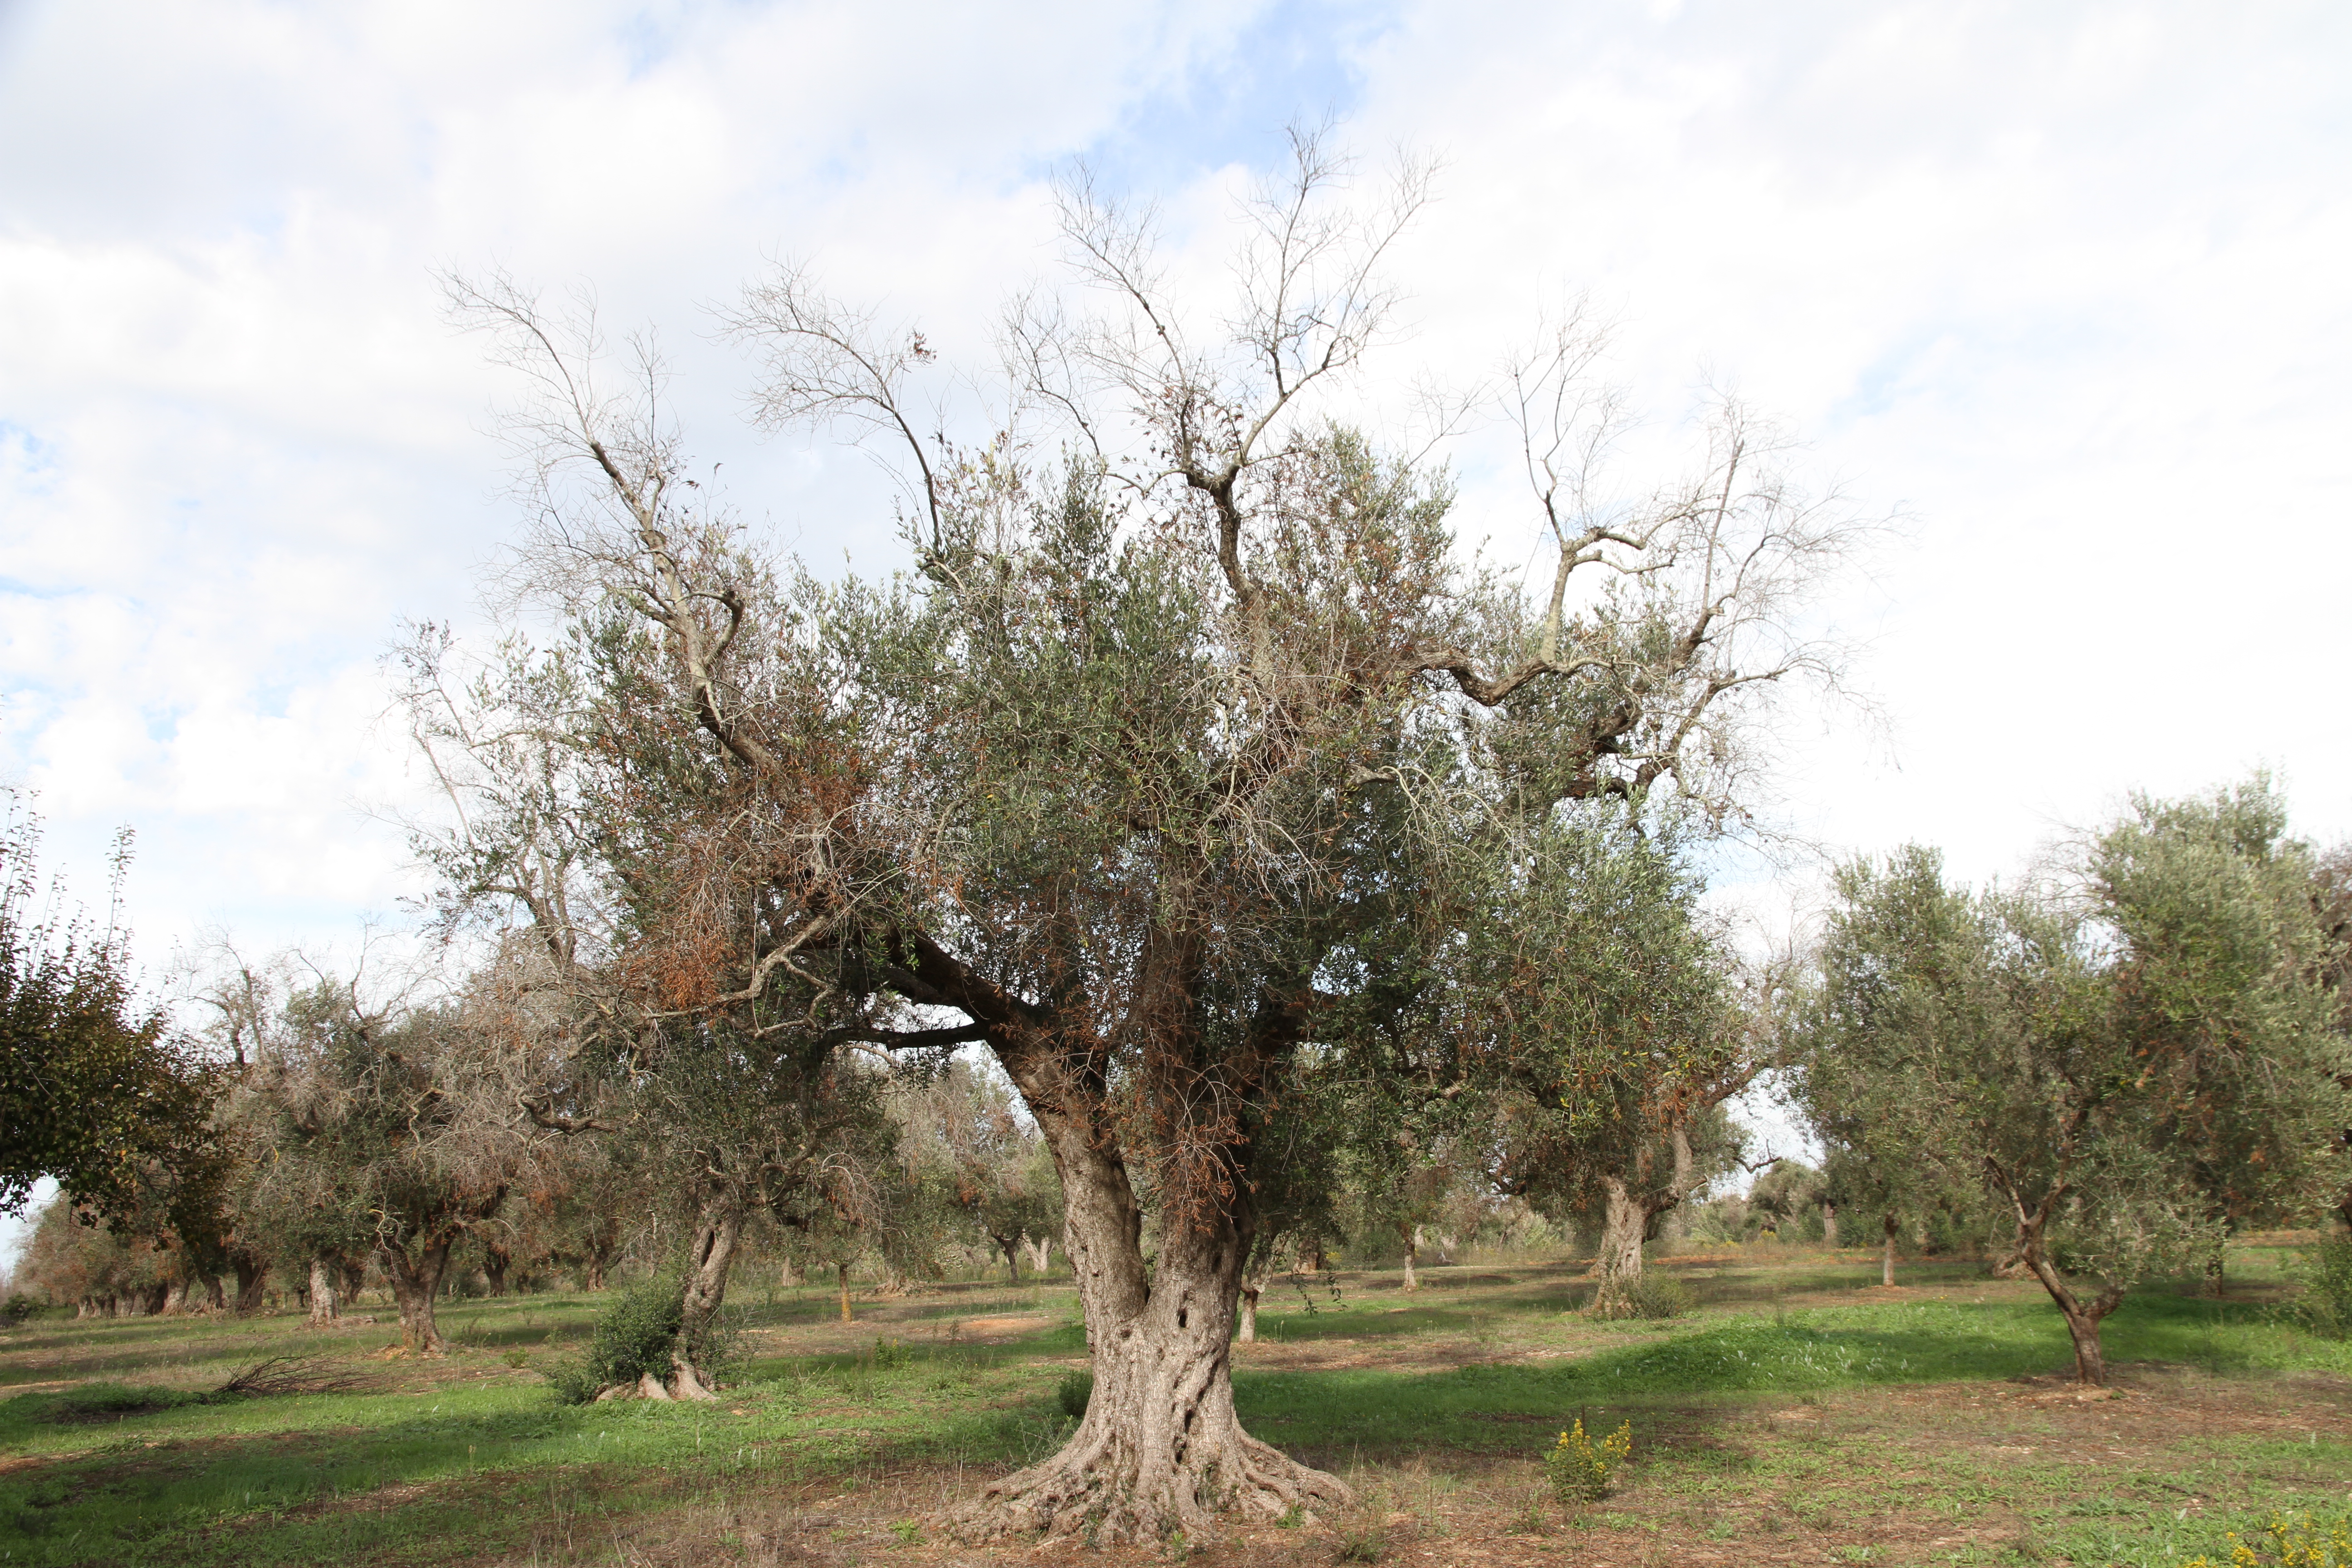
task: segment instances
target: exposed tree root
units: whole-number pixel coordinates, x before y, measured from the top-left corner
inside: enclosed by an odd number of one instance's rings
[[[1301,1464],[1234,1427],[1211,1454],[1190,1452],[1174,1464],[1151,1465],[1108,1423],[1088,1422],[1058,1455],[992,1484],[977,1500],[950,1512],[945,1524],[957,1538],[974,1544],[1019,1537],[1053,1539],[1078,1536],[1096,1545],[1158,1542],[1179,1530],[1193,1543],[1213,1538],[1223,1524],[1270,1521],[1291,1515],[1310,1522],[1319,1510],[1343,1507],[1352,1500],[1348,1488],[1336,1478]]]
[[[717,1403],[718,1396],[701,1380],[696,1368],[685,1357],[673,1354],[671,1376],[667,1385],[667,1395],[676,1400]]]

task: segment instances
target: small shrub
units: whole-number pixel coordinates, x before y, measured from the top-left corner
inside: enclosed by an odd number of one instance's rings
[[[530,1353],[526,1349],[515,1348],[506,1352],[502,1359],[507,1366],[517,1369],[524,1368],[529,1364]]]
[[[2293,1318],[2313,1332],[2332,1339],[2352,1338],[2352,1232],[2336,1231],[2301,1250],[2299,1265],[2291,1271],[2303,1291],[2287,1308]]]
[[[913,1351],[897,1338],[883,1338],[876,1340],[872,1353],[872,1363],[877,1370],[894,1371],[902,1369],[910,1364],[913,1359]]]
[[[31,1296],[21,1291],[9,1295],[5,1303],[0,1305],[0,1319],[9,1327],[18,1326],[39,1313],[42,1309],[42,1303]]]
[[[1696,1295],[1683,1279],[1654,1270],[1646,1270],[1622,1284],[1615,1293],[1596,1296],[1592,1308],[1594,1315],[1606,1319],[1662,1320],[1685,1316],[1696,1309]]]
[[[1601,1500],[1609,1494],[1613,1476],[1631,1452],[1630,1419],[1622,1424],[1617,1432],[1595,1443],[1586,1433],[1580,1415],[1570,1430],[1563,1431],[1544,1461],[1548,1479],[1555,1494],[1564,1506]]]
[[[902,1519],[890,1523],[889,1528],[894,1536],[904,1545],[922,1545],[924,1534],[920,1522],[913,1519]]]
[[[683,1314],[677,1280],[655,1275],[620,1292],[597,1320],[587,1352],[582,1360],[561,1364],[547,1373],[551,1386],[562,1404],[585,1404],[611,1384],[635,1384],[646,1372],[660,1379],[667,1375]]]
[[[2316,1524],[2308,1515],[2298,1521],[2274,1515],[2266,1530],[2249,1537],[2231,1531],[2227,1536],[2231,1547],[2226,1561],[2201,1554],[2182,1563],[2181,1568],[2352,1568],[2352,1513],[2328,1522]]]
[[[1335,1546],[1335,1560],[1343,1563],[1380,1563],[1389,1555],[1389,1544],[1384,1525],[1376,1521],[1361,1524],[1342,1527]]]
[[[1091,1370],[1068,1372],[1061,1380],[1056,1390],[1057,1402],[1064,1414],[1074,1419],[1082,1419],[1088,1409],[1095,1379]]]

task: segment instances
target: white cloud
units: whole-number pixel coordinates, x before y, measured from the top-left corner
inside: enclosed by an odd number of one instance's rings
[[[2333,722],[2333,592],[2347,566],[2344,252],[2352,235],[2337,90],[2351,23],[2328,7],[1882,5],[1250,6],[1196,7],[726,5],[19,6],[0,22],[0,141],[16,151],[0,213],[0,769],[35,784],[85,888],[115,822],[142,830],[135,896],[151,945],[230,919],[257,942],[339,931],[406,887],[397,838],[354,809],[410,788],[373,662],[402,616],[469,617],[472,572],[510,527],[484,416],[499,383],[438,319],[432,269],[503,265],[556,287],[591,279],[614,327],[661,322],[699,454],[726,463],[736,503],[819,559],[887,549],[886,489],[856,456],[753,438],[739,422],[741,368],[696,314],[776,253],[812,255],[842,287],[916,316],[950,353],[981,351],[992,301],[1050,258],[1043,174],[1080,151],[1118,177],[1159,184],[1187,267],[1206,276],[1229,232],[1215,203],[1286,120],[1341,105],[1367,149],[1404,142],[1447,154],[1441,201],[1401,256],[1422,331],[1390,363],[1472,375],[1519,334],[1540,299],[1583,288],[1622,319],[1622,363],[1655,406],[1678,413],[1705,368],[1794,420],[1858,497],[1912,509],[1917,531],[1842,609],[1876,639],[1864,672],[1895,718],[1895,764],[1846,731],[1790,726],[1791,813],[1845,847],[1927,837],[1979,876],[2134,784],[2186,789],[2265,761],[2286,767],[2310,825],[2352,832],[2345,727]],[[1474,528],[1525,537],[1499,452],[1474,442],[1463,458]]]

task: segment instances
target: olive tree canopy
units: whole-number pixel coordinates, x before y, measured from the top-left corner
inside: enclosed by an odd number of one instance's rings
[[[694,487],[650,357],[610,384],[592,332],[501,280],[455,289],[462,319],[487,329],[535,391],[520,421],[538,527],[512,577],[628,672],[635,701],[669,715],[658,764],[725,780],[733,812],[708,848],[729,865],[745,933],[682,1011],[789,994],[761,1027],[780,1050],[985,1043],[1021,1093],[1055,1160],[1097,1378],[1088,1413],[1059,1455],[992,1485],[962,1518],[967,1533],[1088,1531],[1103,1542],[1200,1533],[1226,1510],[1266,1517],[1337,1502],[1344,1487],[1247,1436],[1234,1415],[1226,1351],[1286,1093],[1310,1068],[1367,1047],[1386,1011],[1460,1008],[1430,994],[1509,965],[1463,959],[1463,921],[1526,839],[1574,803],[1677,792],[1711,821],[1734,819],[1775,685],[1835,674],[1831,651],[1801,631],[1794,606],[1857,536],[1846,515],[1792,489],[1773,440],[1735,405],[1719,407],[1692,471],[1632,500],[1614,500],[1601,477],[1616,407],[1589,390],[1590,338],[1563,328],[1505,378],[1554,564],[1533,589],[1465,559],[1446,477],[1333,421],[1335,394],[1392,326],[1380,259],[1422,202],[1422,178],[1408,168],[1379,202],[1351,201],[1340,162],[1303,136],[1292,169],[1247,201],[1230,299],[1204,303],[1176,289],[1154,252],[1150,221],[1077,180],[1062,192],[1070,288],[1017,300],[1003,329],[1010,414],[974,443],[940,436],[910,391],[928,343],[839,304],[792,268],[749,289],[730,325],[761,363],[760,418],[886,438],[905,462],[909,571],[824,583],[733,529]],[[1157,1257],[1144,1252],[1143,1195],[1156,1207]]]

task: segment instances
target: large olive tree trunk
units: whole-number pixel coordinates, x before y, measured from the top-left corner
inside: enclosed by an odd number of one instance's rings
[[[377,1248],[399,1310],[404,1348],[417,1354],[437,1356],[446,1354],[446,1346],[435,1321],[435,1304],[454,1238],[446,1235],[411,1247],[383,1244]]]
[[[1216,1515],[1231,1511],[1264,1520],[1346,1501],[1348,1491],[1336,1479],[1298,1464],[1243,1430],[1234,1410],[1229,1351],[1248,1242],[1247,1223],[1226,1205],[1197,1205],[1198,1213],[1167,1215],[1155,1265],[1147,1268],[1141,1249],[1141,1215],[1115,1145],[1049,1115],[1040,1117],[1061,1170],[1066,1197],[1066,1246],[1079,1289],[1091,1345],[1094,1384],[1086,1415],[1059,1454],[994,1483],[957,1521],[967,1537],[982,1539],[1016,1532],[1062,1535],[1083,1532],[1097,1543],[1160,1542],[1179,1529],[1195,1542],[1214,1531]]]
[[[1634,1160],[1632,1171],[1602,1176],[1603,1231],[1593,1271],[1599,1281],[1591,1307],[1602,1317],[1626,1316],[1633,1310],[1631,1294],[1643,1269],[1643,1244],[1652,1237],[1659,1216],[1678,1205],[1692,1185],[1694,1160],[1685,1124],[1677,1121],[1671,1129],[1664,1149],[1644,1148]],[[1662,1174],[1656,1168],[1662,1152],[1667,1168]]]
[[[1630,1294],[1640,1277],[1643,1264],[1643,1246],[1651,1211],[1634,1196],[1625,1181],[1613,1175],[1603,1178],[1603,1226],[1593,1270],[1599,1282],[1592,1303],[1594,1310],[1603,1316],[1620,1316],[1632,1310]]]

